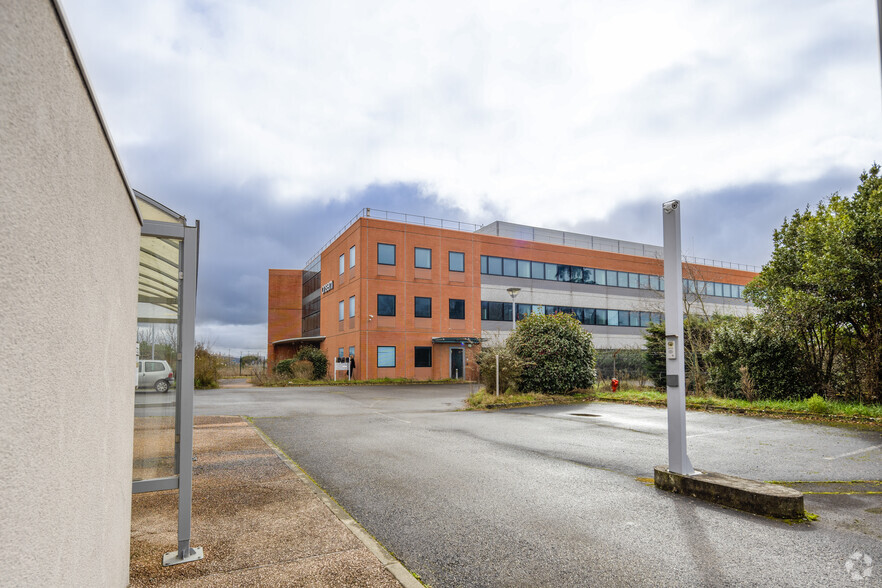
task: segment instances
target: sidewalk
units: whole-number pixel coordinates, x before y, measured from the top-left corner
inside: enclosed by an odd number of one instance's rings
[[[423,586],[301,472],[266,443],[255,428],[240,417],[196,417],[194,438],[195,448],[192,523],[192,546],[204,548],[204,560],[165,568],[161,566],[162,555],[177,546],[177,490],[134,495],[133,500],[130,580],[132,586],[327,586],[392,587]]]

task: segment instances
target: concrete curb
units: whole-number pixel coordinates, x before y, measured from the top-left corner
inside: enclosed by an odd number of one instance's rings
[[[421,582],[398,560],[375,539],[343,508],[331,497],[295,462],[288,456],[258,427],[252,422],[246,418],[246,422],[254,429],[263,440],[301,481],[309,487],[313,492],[331,511],[365,546],[395,578],[404,588],[425,588],[425,585]]]
[[[671,472],[664,466],[656,466],[654,470],[655,486],[660,489],[690,496],[732,508],[765,516],[784,519],[802,519],[805,515],[803,493],[789,487],[750,480],[713,472],[704,472],[689,476]]]

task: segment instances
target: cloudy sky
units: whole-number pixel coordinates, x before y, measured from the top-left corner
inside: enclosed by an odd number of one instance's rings
[[[882,156],[882,105],[876,8],[873,0],[603,1],[301,1],[62,0],[83,60],[132,186],[202,224],[197,336],[222,351],[266,350],[267,268],[299,268],[363,206],[485,224],[497,219],[657,244],[661,242],[661,201],[682,200],[684,250],[690,255],[762,265],[771,253],[771,232],[790,214],[835,192],[852,194],[861,172]]]

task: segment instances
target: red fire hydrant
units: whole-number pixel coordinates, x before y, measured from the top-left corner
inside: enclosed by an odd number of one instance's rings
[[[612,392],[616,392],[619,384],[619,380],[615,378],[613,378],[611,382],[611,384]]]

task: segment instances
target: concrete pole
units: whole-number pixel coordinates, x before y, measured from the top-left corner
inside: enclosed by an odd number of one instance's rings
[[[498,398],[499,394],[499,355],[497,354],[495,355],[496,367],[496,395]]]
[[[691,475],[695,473],[687,454],[685,422],[685,379],[683,309],[683,285],[681,241],[680,204],[678,199],[663,203],[664,263],[665,293],[666,357],[668,444],[668,471],[684,475]]]

